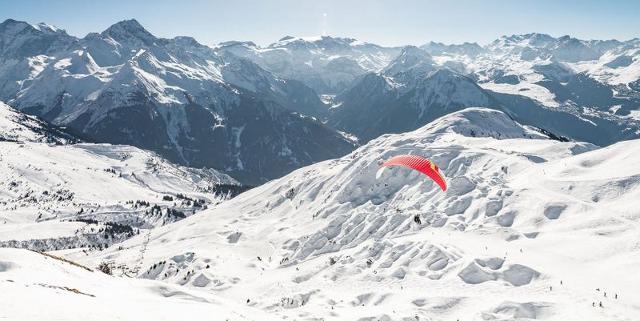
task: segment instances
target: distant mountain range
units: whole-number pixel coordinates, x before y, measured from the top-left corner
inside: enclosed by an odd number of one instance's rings
[[[250,42],[227,42],[208,47],[186,36],[169,39],[155,37],[134,20],[118,22],[104,31],[77,38],[49,25],[7,20],[0,24],[0,99],[17,109],[37,116],[88,141],[128,144],[154,151],[174,162],[194,167],[210,167],[226,172],[244,183],[259,184],[311,163],[344,155],[357,146],[383,134],[414,130],[443,115],[473,106],[486,107],[501,110],[514,119],[560,138],[573,139],[604,145],[640,136],[640,40],[618,41],[580,40],[567,36],[556,38],[542,34],[505,36],[485,46],[472,43],[452,45],[431,42],[419,47],[385,47],[348,38],[321,37],[311,38],[285,37],[265,48]]]
[[[471,106],[481,106],[503,110],[522,123],[535,126],[569,138],[605,145],[640,136],[640,40],[619,41],[581,40],[566,36],[556,38],[542,34],[529,34],[502,37],[485,46],[469,43],[449,45],[431,42],[419,47],[387,48],[346,38],[321,37],[317,38],[300,38],[286,37],[264,49],[249,42],[230,42],[219,45],[218,49],[248,58],[277,75],[297,79],[324,95],[331,105],[327,117],[329,125],[357,136],[362,143],[386,133],[395,133],[413,130],[440,116]],[[341,68],[329,68],[335,64],[339,64]]]
[[[181,37],[170,39],[156,38],[134,20],[119,22],[101,33],[92,33],[79,40],[58,29],[42,25],[33,26],[24,22],[8,20],[0,24],[0,99],[25,112],[37,115],[54,124],[65,126],[72,132],[91,141],[129,144],[155,151],[172,161],[195,167],[213,167],[230,173],[247,183],[256,184],[314,162],[343,155],[354,148],[353,142],[306,114],[322,113],[326,109],[316,94],[298,81],[278,78],[250,61],[220,52],[199,44],[193,38]]]

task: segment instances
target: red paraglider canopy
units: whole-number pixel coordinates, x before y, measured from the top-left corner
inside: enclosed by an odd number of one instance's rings
[[[419,156],[413,155],[400,155],[392,158],[386,161],[382,165],[382,167],[401,166],[413,169],[418,171],[428,176],[439,185],[442,190],[446,191],[447,187],[446,183],[442,175],[439,170],[438,166],[433,163],[427,159]]]

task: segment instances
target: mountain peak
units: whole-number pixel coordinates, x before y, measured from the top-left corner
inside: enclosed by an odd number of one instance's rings
[[[414,46],[405,46],[400,53],[385,69],[385,74],[392,76],[402,72],[413,70],[424,73],[433,69],[434,62],[431,56],[426,51]]]
[[[288,35],[286,36],[285,36],[278,40],[279,42],[284,41],[286,41],[294,39],[295,37]]]
[[[15,20],[10,18],[8,19],[7,19],[1,23],[0,22],[0,26],[18,25],[29,25],[27,22]]]
[[[19,21],[12,19],[6,19],[4,22],[0,23],[0,32],[5,33],[5,32],[9,32],[12,34],[16,34],[22,31],[26,28],[31,28],[29,29],[37,30],[34,26],[28,23],[23,21]]]
[[[196,47],[202,47],[203,45],[198,42],[195,38],[187,36],[177,36],[172,39],[175,43],[183,46]]]
[[[474,42],[466,42],[459,44],[446,44],[439,42],[431,41],[419,47],[421,49],[432,55],[439,55],[447,53],[453,53],[470,56],[475,56],[483,52],[484,48],[478,44]]]
[[[35,25],[32,25],[34,28],[40,31],[48,33],[53,33],[64,32],[64,30],[52,25],[42,22],[39,23]]]
[[[64,30],[52,25],[43,22],[36,24],[31,24],[24,21],[20,21],[12,19],[6,19],[4,22],[0,23],[0,30],[5,31],[9,31],[15,34],[24,30],[27,29],[33,32],[39,32],[47,34],[62,34],[67,35]]]
[[[289,46],[305,48],[307,47],[314,48],[318,48],[331,50],[345,48],[353,45],[366,44],[353,38],[343,37],[336,37],[323,35],[321,36],[312,36],[302,37],[286,36],[280,39],[275,43],[272,44],[268,47],[276,47]]]
[[[123,20],[116,23],[110,26],[107,30],[117,28],[124,28],[130,30],[142,30],[146,31],[146,29],[135,19],[126,19],[128,20]]]
[[[493,109],[481,107],[468,107],[468,108],[448,114],[437,119],[418,130],[424,133],[437,134],[452,132],[463,136],[472,137],[491,137],[496,139],[519,138],[526,138],[547,139],[548,137],[532,129],[517,122],[504,112]]]
[[[114,24],[107,29],[101,34],[104,36],[108,36],[119,42],[121,41],[128,42],[134,40],[142,41],[146,45],[150,46],[158,39],[145,29],[137,20],[133,19],[128,20],[124,20]]]
[[[412,56],[425,57],[430,57],[430,55],[425,51],[417,47],[412,45],[408,45],[408,46],[403,47],[401,51],[400,56]]]
[[[547,34],[539,33],[529,33],[527,34],[514,34],[509,36],[505,35],[494,41],[494,43],[501,42],[509,44],[517,44],[537,46],[543,46],[557,40],[553,37]]]
[[[250,41],[226,41],[217,44],[217,47],[225,47],[242,46],[250,48],[258,48],[258,47],[254,42]]]

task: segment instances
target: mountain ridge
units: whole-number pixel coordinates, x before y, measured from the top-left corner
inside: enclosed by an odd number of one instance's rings
[[[56,50],[56,57],[44,52],[37,56],[22,56],[22,65],[0,56],[0,65],[11,66],[0,74],[0,98],[6,99],[13,107],[41,117],[54,124],[64,126],[93,141],[130,144],[158,152],[172,161],[187,165],[213,167],[227,171],[252,185],[282,175],[300,166],[346,153],[354,147],[352,142],[320,122],[299,113],[321,116],[325,110],[319,98],[313,91],[295,80],[280,79],[246,59],[216,52],[190,38],[178,37],[171,39],[156,38],[135,20],[126,20],[113,25],[101,33],[92,33],[80,39],[60,34],[61,42],[69,46]],[[263,129],[241,130],[250,122],[262,123]],[[252,151],[242,147],[241,140],[253,146]],[[36,36],[43,33],[25,24]],[[0,42],[0,50],[12,49]],[[8,21],[3,26],[19,23]],[[248,138],[249,134],[262,135]]]
[[[37,28],[25,23],[9,20],[2,23],[5,34],[14,25],[28,31],[23,42],[0,42],[0,51],[14,50],[0,64],[0,96],[13,106],[96,141],[131,144],[158,152],[169,159],[187,165],[220,168],[250,184],[259,184],[307,164],[345,154],[355,147],[352,140],[335,131],[333,127],[364,142],[386,133],[413,130],[446,113],[473,106],[484,106],[506,111],[519,121],[564,137],[605,145],[640,136],[640,93],[636,84],[640,79],[640,43],[636,41],[599,41],[535,34],[504,36],[485,46],[472,43],[452,45],[431,42],[421,47],[384,47],[350,38],[332,37],[286,37],[265,47],[249,42],[226,42],[213,47],[206,46],[189,37],[157,38],[133,19],[116,23],[100,33],[92,33],[82,38],[73,37],[54,27]],[[265,132],[245,130],[248,121],[257,119],[271,129]],[[238,141],[260,139],[267,135],[254,150],[245,150]],[[32,47],[28,44],[36,40],[44,45]],[[367,86],[381,89],[374,93]],[[241,136],[250,133],[258,137]]]

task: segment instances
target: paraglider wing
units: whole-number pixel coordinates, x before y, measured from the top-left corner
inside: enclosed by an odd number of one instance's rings
[[[386,161],[382,165],[382,167],[397,166],[401,166],[413,169],[418,171],[428,176],[439,185],[442,190],[446,191],[447,188],[446,183],[442,175],[439,170],[438,166],[433,163],[427,159],[419,156],[413,155],[400,155],[392,158]]]

